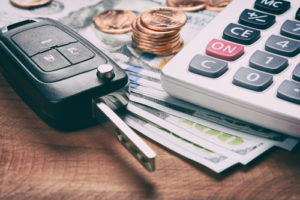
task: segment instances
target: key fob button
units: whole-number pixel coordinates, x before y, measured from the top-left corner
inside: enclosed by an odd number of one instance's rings
[[[41,26],[20,32],[12,36],[12,40],[29,56],[32,56],[36,54],[47,50],[55,46],[59,46],[71,43],[72,42],[76,42],[76,40],[72,37],[58,28],[54,26],[50,25],[43,25],[45,26]]]
[[[58,48],[58,51],[63,55],[73,64],[75,64],[89,59],[93,57],[94,57],[94,53],[92,52],[86,47],[80,43],[78,42],[77,42]]]
[[[70,63],[70,62],[65,59],[59,52],[53,49],[53,50],[48,51],[37,55],[32,57],[32,58],[36,63],[43,71],[48,71],[46,72],[57,70],[65,67],[71,64]]]

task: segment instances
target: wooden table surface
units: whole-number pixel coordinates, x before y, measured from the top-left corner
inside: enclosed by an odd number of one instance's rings
[[[300,149],[299,145],[291,152],[275,148],[267,152],[246,166],[237,165],[219,176],[206,168],[178,156],[149,141],[145,141],[157,152],[156,165],[156,171],[152,173],[146,171],[137,162],[112,135],[112,124],[108,122],[101,125],[65,134],[53,129],[40,120],[26,104],[22,102],[3,77],[0,74],[0,199],[85,199],[212,199],[300,199]]]

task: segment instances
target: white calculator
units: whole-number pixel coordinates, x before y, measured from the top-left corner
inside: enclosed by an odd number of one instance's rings
[[[171,95],[192,103],[241,120],[293,136],[300,137],[300,18],[300,0],[234,0],[180,52],[163,68],[161,78],[163,88]]]

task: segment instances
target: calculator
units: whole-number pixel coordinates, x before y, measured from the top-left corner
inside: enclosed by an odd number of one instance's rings
[[[300,8],[300,0],[291,1],[281,0],[252,0],[242,1],[234,0],[219,14],[186,46],[163,68],[161,76],[162,86],[170,95],[217,112],[254,124],[273,130],[293,136],[300,137]]]

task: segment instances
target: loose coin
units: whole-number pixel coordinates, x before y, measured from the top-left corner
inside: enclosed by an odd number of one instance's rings
[[[186,23],[187,19],[187,17],[183,11],[179,9],[168,7],[162,7],[160,8],[156,8],[150,9],[144,12],[141,16],[141,23],[146,27],[153,30],[158,31],[165,31],[178,30]]]
[[[100,31],[112,34],[120,34],[124,33],[132,31],[131,30],[131,25],[133,21],[137,18],[137,16],[134,12],[126,10],[108,10],[98,14],[94,19],[94,23],[95,25]]]
[[[209,1],[206,6],[206,10],[217,12],[219,12],[223,10],[232,0],[209,0]]]
[[[178,8],[184,11],[195,11],[199,10],[204,9],[208,1],[209,0],[167,0],[167,4],[168,6]]]
[[[10,0],[11,3],[16,6],[24,8],[28,8],[41,6],[47,4],[51,2],[53,0]]]

